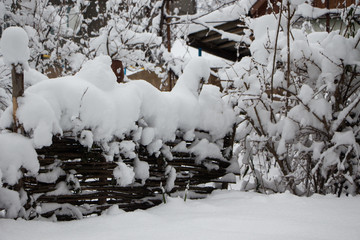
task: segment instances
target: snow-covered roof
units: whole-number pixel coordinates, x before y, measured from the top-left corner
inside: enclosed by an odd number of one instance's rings
[[[258,0],[241,0],[235,2],[235,3],[225,7],[217,10],[205,15],[191,16],[195,23],[190,25],[189,30],[189,34],[201,31],[208,28],[203,25],[214,27],[226,23],[226,22],[238,20],[242,16],[247,15],[250,9]]]
[[[192,16],[190,17],[192,22],[189,27],[188,34],[189,45],[197,48],[201,48],[207,52],[234,62],[242,57],[250,54],[247,47],[251,42],[247,33],[244,35],[245,24],[240,19],[243,17],[247,16],[251,8],[257,1],[255,0],[240,0],[210,13],[204,15]],[[243,43],[240,45],[235,47],[236,43]]]
[[[340,7],[338,8],[333,8],[329,9],[323,8],[314,7],[307,3],[304,3],[297,6],[296,13],[297,16],[302,16],[300,17],[315,19],[323,16],[327,14],[330,14],[341,15],[344,13],[344,9]],[[355,8],[355,15],[359,15],[360,14],[360,10],[359,8]]]
[[[176,58],[185,59],[185,61],[187,61],[194,58],[197,58],[199,54],[199,50],[193,47],[186,45],[185,41],[181,40],[176,40],[173,44],[171,51],[171,52]],[[219,68],[227,66],[232,63],[232,62],[228,60],[212,54],[206,52],[202,52],[202,56],[201,57],[206,60],[211,68]]]

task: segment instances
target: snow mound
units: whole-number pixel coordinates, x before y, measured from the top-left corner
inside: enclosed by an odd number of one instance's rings
[[[200,59],[195,59],[189,62],[178,82],[172,92],[161,92],[145,81],[134,81],[119,85],[110,67],[111,62],[109,56],[100,56],[86,63],[79,73],[74,76],[46,80],[37,82],[26,90],[24,96],[19,102],[18,117],[19,121],[24,127],[25,131],[29,133],[36,147],[49,146],[52,142],[52,135],[62,135],[66,132],[71,132],[73,136],[80,137],[82,143],[88,147],[94,142],[108,142],[115,138],[122,139],[131,132],[138,131],[137,121],[142,119],[147,126],[142,132],[141,141],[142,145],[148,145],[160,138],[163,142],[175,139],[175,132],[179,129],[190,134],[197,128],[211,133],[214,140],[224,137],[230,131],[235,118],[232,108],[224,102],[218,88],[214,87],[204,87],[201,92],[201,84],[207,80],[210,72],[207,62]],[[2,115],[0,119],[0,128],[8,128],[12,125],[11,106]],[[90,131],[92,135],[84,134],[83,130]]]
[[[2,177],[1,179],[3,183],[7,183],[12,185],[16,184],[22,175],[20,168],[22,167],[29,171],[29,173],[36,174],[39,169],[39,165],[36,153],[30,140],[18,134],[10,133],[6,133],[4,134],[0,134],[0,170]]]
[[[6,209],[6,217],[11,218],[17,217],[22,205],[19,193],[15,191],[3,187],[3,183],[11,185],[15,185],[23,175],[21,169],[22,168],[26,170],[28,175],[36,175],[39,170],[39,164],[36,153],[30,140],[18,134],[12,133],[0,134],[0,209]]]

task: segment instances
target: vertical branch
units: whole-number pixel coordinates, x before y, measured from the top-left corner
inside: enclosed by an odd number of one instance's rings
[[[288,16],[287,23],[287,71],[286,75],[287,83],[287,88],[289,88],[290,84],[290,60],[291,62],[290,53],[290,33],[291,21],[290,4],[290,0],[288,0],[287,3],[287,18]],[[287,91],[288,94],[286,95],[289,95],[289,92]]]
[[[311,170],[311,156],[312,155],[308,154],[306,156],[306,177],[305,181],[306,195],[308,198],[310,195],[310,182],[312,177]]]
[[[167,27],[167,49],[170,54],[171,51],[171,35],[170,22],[170,18],[167,17],[166,19]],[[171,70],[169,68],[168,72],[169,86],[169,90],[171,91],[173,86]],[[170,15],[170,1],[172,0],[167,0],[166,3],[166,11],[167,15]]]
[[[329,34],[330,30],[330,15],[328,12],[326,15],[326,30]],[[328,11],[330,8],[330,0],[326,0],[326,7]]]
[[[106,45],[107,55],[111,57],[112,57],[112,54],[110,54],[109,39],[111,32],[113,28],[112,25],[108,31],[108,33],[106,41]]]
[[[283,7],[283,3],[281,0],[281,4],[279,14],[279,19],[277,29],[275,41],[274,52],[273,61],[273,65],[271,79],[271,90],[270,88],[271,94],[271,101],[273,101],[274,88],[273,85],[274,76],[275,72],[276,62],[277,49],[278,39],[279,34],[281,25],[282,11]]]
[[[13,119],[14,123],[13,130],[15,132],[17,132],[20,127],[16,114],[18,107],[18,101],[17,101],[19,97],[23,96],[24,92],[24,77],[23,68],[21,64],[14,65],[13,63],[11,72],[12,74],[12,83],[13,89],[12,93],[13,113]]]
[[[162,39],[164,39],[163,34],[163,29],[165,14],[165,10],[164,10],[166,2],[166,0],[163,0],[162,3],[161,7],[161,11],[160,16],[161,16],[159,26],[158,32],[158,36],[162,37]]]
[[[171,35],[170,22],[170,18],[168,17],[166,17],[167,29],[167,48],[170,53],[171,51]],[[166,14],[169,15],[170,15],[170,0],[167,0],[166,5]]]
[[[289,109],[289,100],[290,94],[289,90],[290,84],[290,75],[291,71],[290,64],[291,60],[290,51],[290,41],[291,29],[290,31],[291,23],[291,7],[290,0],[287,0],[287,41],[287,60],[286,79],[287,88],[286,99],[286,104],[285,102],[286,107],[285,112],[285,116],[287,116],[287,113]]]

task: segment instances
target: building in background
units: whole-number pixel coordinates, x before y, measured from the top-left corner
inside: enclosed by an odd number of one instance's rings
[[[218,10],[206,15],[198,20],[202,24],[192,24],[188,37],[188,44],[196,48],[200,48],[207,52],[232,61],[240,60],[242,57],[250,55],[249,46],[249,42],[236,40],[247,34],[248,29],[244,22],[240,19],[246,17],[256,18],[274,12],[279,13],[280,0],[273,0],[243,1],[239,0]],[[354,11],[347,21],[352,21],[353,25],[353,32],[356,32],[360,25],[360,19],[359,10],[355,10],[360,8],[356,0],[315,0],[309,5],[298,6],[298,10],[303,7],[311,8],[310,11],[302,11],[305,13],[311,12],[313,15],[304,14],[302,15],[300,10],[294,25],[300,27],[304,21],[309,21],[315,31],[325,31],[340,30],[340,32],[348,31],[343,23],[344,11],[351,6],[355,7]]]

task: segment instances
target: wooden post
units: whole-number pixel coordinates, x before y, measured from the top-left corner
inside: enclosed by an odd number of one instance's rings
[[[123,61],[118,60],[114,60],[113,58],[112,62],[111,67],[113,71],[116,76],[118,84],[119,83],[120,83],[124,82],[124,78],[125,74],[124,69],[122,62]]]
[[[105,205],[107,201],[106,194],[107,193],[103,194],[105,192],[101,192],[101,196],[99,196],[98,200],[98,204],[101,205]],[[99,177],[99,185],[100,183],[102,188],[103,187],[107,185],[107,179],[106,175],[103,175]],[[106,161],[105,157],[103,155],[99,155],[99,158],[100,162],[105,163]],[[106,170],[106,164],[103,168],[102,166],[103,170]]]
[[[13,113],[13,120],[14,122],[13,131],[16,132],[18,131],[20,127],[16,114],[18,107],[18,98],[24,95],[24,73],[23,66],[20,64],[14,65],[13,63],[12,68],[12,83],[13,89],[12,93]]]

